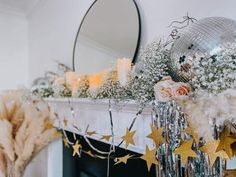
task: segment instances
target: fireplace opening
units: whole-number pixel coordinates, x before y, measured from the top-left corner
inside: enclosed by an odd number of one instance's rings
[[[94,158],[82,152],[80,157],[77,156],[73,157],[73,149],[63,146],[63,177],[107,177],[107,163],[108,163],[107,159]],[[142,155],[131,151],[116,147],[116,151],[111,158],[109,166],[110,166],[110,177],[156,177],[154,164],[149,172],[147,168],[146,162],[141,159],[129,160],[126,165],[122,163],[115,166],[114,157],[121,157],[130,154],[137,156],[141,156]],[[100,150],[105,151],[109,151],[110,145],[105,143],[90,139],[91,143]],[[83,151],[90,151],[94,154],[99,154],[94,152],[89,146],[83,138],[77,134],[76,136],[82,146]],[[68,138],[73,142],[73,134],[67,131]]]

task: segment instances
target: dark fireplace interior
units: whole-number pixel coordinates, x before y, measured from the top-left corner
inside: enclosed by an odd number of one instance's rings
[[[63,145],[63,177],[107,177],[107,160],[96,158],[91,157],[83,152],[80,157],[73,157],[72,155],[73,151],[72,148],[68,148]],[[110,161],[110,177],[155,177],[155,166],[152,167],[149,173],[146,166],[146,162],[140,159],[128,160],[128,163],[126,165],[122,163],[114,166],[114,157]],[[91,140],[91,142],[94,146],[100,150],[107,151],[111,148],[109,145],[95,140]],[[139,156],[141,155],[121,148],[116,148],[116,152],[113,156],[119,157],[124,156],[128,154],[133,154]],[[77,135],[77,139],[79,139],[81,145],[83,150],[87,151],[91,150],[94,153],[92,150],[81,136]],[[68,138],[73,141],[73,137],[72,133],[67,132]]]

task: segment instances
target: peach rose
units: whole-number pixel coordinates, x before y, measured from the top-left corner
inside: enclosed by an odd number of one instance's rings
[[[170,101],[173,97],[173,87],[175,83],[171,78],[172,77],[164,77],[163,79],[154,86],[155,96],[158,101],[164,101],[162,102]]]
[[[183,83],[176,83],[176,87],[174,91],[174,96],[177,97],[182,96],[186,96],[191,92],[191,88],[189,84]]]
[[[174,82],[170,76],[165,76],[167,77],[163,77],[161,81],[160,81],[154,86],[155,96],[158,101],[161,101],[166,102],[171,100],[175,98],[180,96],[184,96],[188,95],[191,91],[191,89],[190,85],[185,83],[179,82]]]
[[[171,100],[173,97],[173,93],[172,88],[168,87],[156,87],[155,90],[155,96],[158,101],[166,102]]]
[[[160,93],[162,99],[168,99],[168,101],[171,97],[172,99],[173,94],[172,93],[172,89],[170,88],[163,88],[165,87],[161,88]]]

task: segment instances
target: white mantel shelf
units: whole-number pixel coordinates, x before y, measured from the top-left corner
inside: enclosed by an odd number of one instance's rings
[[[68,119],[68,127],[58,127],[77,134],[83,135],[88,125],[89,125],[89,131],[96,131],[98,134],[88,138],[90,138],[101,141],[101,135],[110,135],[111,133],[109,111],[109,100],[94,100],[90,99],[70,98],[49,98],[45,100],[54,108],[54,109],[58,114],[61,121],[65,118]],[[111,106],[114,126],[115,141],[115,145],[118,145],[121,141],[121,137],[125,134],[126,130],[130,125],[139,109],[139,106],[133,100],[128,102],[123,102],[119,103],[111,102]],[[151,105],[147,105],[137,119],[132,130],[136,130],[136,133],[134,137],[135,146],[129,145],[128,149],[135,152],[140,153],[144,153],[146,144],[148,144],[151,149],[154,145],[150,139],[145,137],[151,132],[150,128],[151,120]],[[75,118],[73,119],[70,109],[72,105],[75,112]],[[80,131],[76,130],[73,126],[74,124],[82,130]],[[109,143],[105,141],[101,142]],[[124,148],[124,145],[120,147]]]

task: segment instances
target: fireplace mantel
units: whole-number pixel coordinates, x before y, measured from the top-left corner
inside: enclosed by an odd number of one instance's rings
[[[67,98],[50,98],[46,100],[54,109],[58,114],[62,123],[65,118],[68,119],[68,123],[67,127],[62,124],[57,124],[58,127],[63,129],[83,136],[89,124],[89,131],[96,131],[98,134],[88,137],[106,143],[111,143],[100,139],[102,135],[111,135],[111,130],[109,112],[109,100],[93,100],[89,99]],[[115,141],[115,145],[118,145],[121,141],[121,137],[125,134],[126,130],[130,125],[139,109],[139,106],[133,101],[119,103],[111,102],[111,107],[114,126]],[[148,106],[146,106],[141,115],[139,115],[134,125],[132,130],[136,130],[136,133],[134,137],[135,145],[129,145],[128,150],[130,150],[139,153],[144,153],[146,144],[150,145],[150,148],[155,147],[151,140],[145,137],[150,133],[151,113],[151,105]],[[70,107],[73,107],[74,111],[75,118],[73,118]],[[76,125],[80,130],[79,132],[73,125]],[[124,144],[120,147],[124,148]]]
[[[106,143],[108,142],[100,140],[102,134],[103,135],[110,134],[110,122],[108,110],[109,106],[109,100],[103,100],[77,99],[73,98],[67,99],[53,99],[51,98],[46,100],[55,110],[59,114],[59,118],[62,120],[66,117],[69,121],[77,125],[82,131],[77,131],[69,122],[68,127],[60,127],[58,124],[57,126],[64,129],[77,134],[83,135],[84,131],[89,123],[89,131],[96,130],[98,134],[89,138],[91,138]],[[63,150],[62,141],[59,140],[51,144],[44,152],[44,154],[41,159],[34,160],[31,164],[33,170],[41,170],[46,171],[48,177],[63,177]],[[125,134],[125,129],[130,125],[138,110],[138,105],[131,101],[127,103],[118,103],[120,104],[111,103],[112,113],[113,113],[114,129],[116,137],[115,142],[116,146],[121,140],[121,138],[118,138]],[[150,132],[151,115],[150,115],[152,107],[151,105],[147,106],[139,117],[134,125],[133,130],[137,130],[134,138],[136,146],[129,145],[128,149],[138,153],[144,153],[146,144],[148,144],[149,148],[153,148],[154,146],[153,142],[146,137]],[[75,113],[75,119],[73,119],[71,114],[70,107],[68,101],[74,107]],[[232,161],[227,163],[229,170],[231,165],[235,168],[235,159],[232,159]]]

